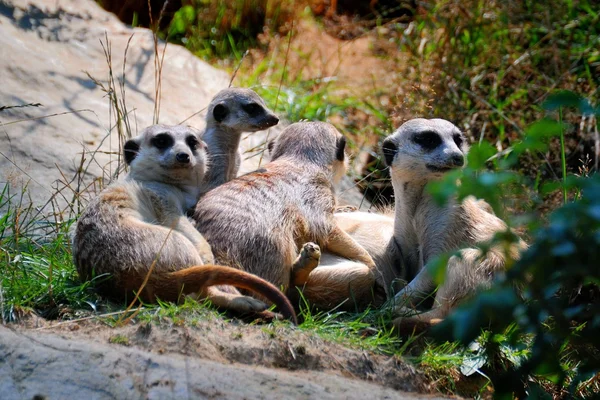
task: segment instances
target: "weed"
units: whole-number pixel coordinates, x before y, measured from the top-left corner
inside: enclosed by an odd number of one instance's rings
[[[117,344],[125,346],[129,346],[130,345],[130,341],[128,337],[124,335],[118,334],[111,336],[108,341],[112,344]]]

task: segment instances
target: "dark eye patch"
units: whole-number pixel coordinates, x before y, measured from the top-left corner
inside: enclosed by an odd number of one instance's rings
[[[151,139],[151,143],[152,145],[160,150],[162,150],[172,146],[174,144],[174,140],[173,139],[169,134],[165,133],[162,133],[155,136]]]
[[[464,140],[461,134],[454,134],[453,137],[453,139],[458,148],[462,148],[462,146],[464,142]]]
[[[417,144],[423,148],[427,150],[432,150],[439,146],[442,142],[442,140],[438,133],[431,131],[424,131],[419,133],[413,137],[413,142]]]
[[[186,144],[189,146],[192,151],[194,151],[198,148],[199,144],[199,142],[197,138],[195,136],[191,135],[186,138]]]
[[[262,108],[259,104],[255,103],[248,103],[250,104],[246,104],[242,105],[242,109],[248,114],[251,116],[255,116],[259,114],[261,112]]]

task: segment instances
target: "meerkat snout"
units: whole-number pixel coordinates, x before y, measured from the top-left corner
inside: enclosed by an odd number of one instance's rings
[[[190,158],[189,154],[185,153],[178,153],[176,156],[176,161],[183,164],[187,164],[190,163]]]
[[[450,161],[454,166],[458,167],[460,167],[464,166],[465,159],[463,154],[454,154],[450,157]]]

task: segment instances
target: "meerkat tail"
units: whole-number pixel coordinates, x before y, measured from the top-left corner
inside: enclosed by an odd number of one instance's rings
[[[297,324],[297,318],[293,307],[286,296],[275,286],[262,278],[244,271],[229,267],[217,265],[192,266],[185,269],[168,273],[156,274],[150,277],[144,289],[144,298],[156,296],[163,300],[170,301],[177,301],[182,294],[188,294],[198,292],[210,286],[221,285],[229,285],[255,292],[263,296],[275,304],[283,316]]]

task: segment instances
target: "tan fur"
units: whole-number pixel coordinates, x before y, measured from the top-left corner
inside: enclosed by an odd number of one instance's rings
[[[238,88],[229,88],[221,91],[214,97],[208,107],[206,119],[206,129],[202,139],[206,142],[211,167],[206,176],[206,185],[203,186],[201,195],[206,192],[236,177],[241,163],[241,154],[239,148],[242,132],[254,132],[266,129],[277,124],[279,120],[274,113],[270,111],[260,96],[250,89]]]
[[[372,288],[375,282],[375,265],[369,254],[346,233],[338,227],[332,215],[336,205],[332,184],[343,175],[345,139],[332,125],[318,122],[307,122],[290,125],[276,139],[272,153],[272,161],[259,170],[239,177],[210,191],[198,203],[194,217],[199,230],[210,243],[217,261],[258,275],[278,286],[289,287],[300,249],[306,242],[314,242],[320,249],[366,264],[368,274],[363,274],[357,284],[355,276],[335,276],[331,279],[313,277],[322,275],[319,267],[311,271],[305,285],[317,293],[328,293],[328,298],[335,298],[337,304],[349,298],[355,285]],[[299,282],[305,281],[306,275],[296,276]],[[328,299],[326,306],[331,306]]]
[[[439,119],[415,119],[407,122],[385,140],[383,146],[386,163],[390,168],[396,201],[395,208],[395,228],[394,238],[400,247],[402,255],[402,265],[408,277],[415,277],[395,297],[395,313],[409,316],[396,319],[393,323],[402,331],[404,327],[422,329],[447,316],[452,308],[480,288],[489,286],[494,276],[504,270],[507,262],[503,249],[494,247],[484,256],[476,245],[490,242],[495,234],[507,229],[506,224],[492,213],[489,205],[483,201],[468,197],[461,203],[451,199],[445,206],[439,206],[425,190],[425,185],[432,180],[439,179],[446,171],[463,167],[468,149],[463,134],[450,122]],[[451,257],[446,268],[446,279],[437,291],[433,308],[422,313],[416,311],[422,299],[435,291],[436,287],[427,269],[427,264],[438,255],[460,249],[459,256]],[[515,260],[527,245],[521,241],[509,249],[509,258]]]
[[[283,314],[295,321],[295,314],[287,298],[273,285],[253,275],[228,267],[202,264],[213,262],[210,246],[186,216],[187,211],[197,203],[200,185],[204,178],[205,152],[200,133],[188,127],[156,125],[146,129],[137,137],[125,144],[125,157],[130,166],[130,172],[122,181],[112,184],[91,201],[78,220],[73,240],[74,262],[82,279],[107,279],[98,286],[103,294],[114,299],[132,298],[134,292],[138,291],[152,268],[148,281],[140,295],[142,301],[153,302],[158,298],[169,301],[178,301],[181,295],[196,293],[211,300],[215,305],[240,312],[261,312],[267,306],[256,298],[223,292],[213,285],[233,285],[256,292],[275,303]]]

